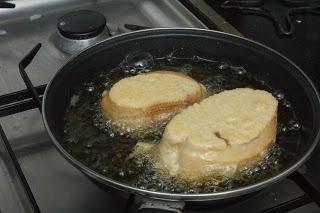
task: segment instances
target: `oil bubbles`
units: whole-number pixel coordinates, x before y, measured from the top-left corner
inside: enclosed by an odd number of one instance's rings
[[[218,65],[218,69],[222,71],[225,70],[229,69],[231,65],[229,61],[221,61]]]
[[[136,72],[149,72],[150,70],[154,65],[154,58],[149,52],[141,51],[136,51],[127,55],[124,60],[120,63],[120,67],[125,73],[136,74],[138,73]]]
[[[284,100],[285,96],[283,92],[279,91],[274,91],[273,94],[275,98],[279,101],[280,101]]]
[[[290,152],[294,153],[296,149],[294,145],[302,127],[293,110],[293,105],[283,91],[272,89],[266,80],[253,75],[247,67],[240,64],[233,64],[227,60],[219,60],[205,59],[198,56],[192,56],[188,58],[178,58],[172,54],[166,55],[161,58],[157,58],[145,51],[136,51],[127,55],[119,65],[102,73],[97,79],[90,79],[80,87],[81,91],[72,98],[66,115],[64,127],[65,128],[64,137],[66,143],[62,144],[70,154],[96,171],[110,178],[138,188],[164,192],[191,193],[209,193],[222,191],[255,183],[278,172],[288,160],[284,157],[288,149],[282,149],[283,145],[292,144]],[[127,77],[151,71],[152,70],[169,70],[181,72],[193,78],[204,85],[210,94],[217,93],[226,90],[243,87],[259,88],[270,91],[279,102],[277,141],[255,165],[249,165],[243,168],[236,178],[223,178],[215,176],[210,176],[203,182],[186,182],[158,174],[155,170],[156,165],[145,159],[140,158],[127,160],[136,143],[142,140],[153,143],[159,143],[164,129],[167,122],[151,124],[157,130],[148,132],[126,127],[115,128],[115,123],[111,120],[105,118],[99,107],[102,93],[110,88],[121,79]]]
[[[244,75],[248,72],[247,71],[244,67],[240,66],[230,66],[230,67],[234,72],[235,74],[240,75]]]

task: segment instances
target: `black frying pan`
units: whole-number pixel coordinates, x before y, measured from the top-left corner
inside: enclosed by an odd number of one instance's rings
[[[62,155],[77,168],[98,182],[124,191],[138,194],[150,198],[173,201],[213,201],[218,202],[248,194],[264,188],[284,178],[294,171],[308,158],[318,142],[320,135],[320,99],[315,87],[302,70],[284,56],[269,48],[256,42],[224,33],[199,29],[152,29],[120,35],[106,40],[94,46],[87,49],[71,59],[61,68],[47,86],[43,100],[42,111],[45,126],[53,142]],[[297,118],[304,129],[297,141],[299,145],[296,154],[288,161],[287,165],[272,176],[249,185],[234,189],[215,193],[191,194],[167,193],[136,188],[109,178],[89,168],[68,153],[63,144],[63,118],[71,97],[83,82],[98,75],[104,70],[117,66],[128,54],[137,50],[149,52],[156,57],[162,57],[170,54],[174,50],[181,50],[179,56],[185,58],[196,55],[210,60],[227,59],[233,63],[245,66],[247,70],[262,79],[271,82],[274,87],[283,92],[294,107]]]

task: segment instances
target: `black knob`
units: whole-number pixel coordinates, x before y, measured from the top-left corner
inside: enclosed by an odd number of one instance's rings
[[[106,18],[101,14],[95,11],[84,10],[80,10],[80,11],[71,12],[66,14],[60,18],[59,18],[57,26],[60,33],[65,37],[71,39],[79,40],[91,38],[96,36],[101,33],[104,29],[106,24]]]
[[[9,2],[3,1],[4,2],[0,2],[0,8],[15,8],[15,4]]]

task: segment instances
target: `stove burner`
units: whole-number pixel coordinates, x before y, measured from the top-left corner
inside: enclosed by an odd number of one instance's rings
[[[54,36],[54,43],[58,49],[62,51],[67,53],[72,54],[76,53],[100,41],[105,39],[110,36],[109,30],[106,26],[106,20],[104,16],[98,12],[86,10],[82,10],[78,11],[72,12],[66,14],[59,19],[57,24],[58,32]]]
[[[100,34],[103,30],[106,24],[106,20],[104,16],[98,12],[92,11],[82,10],[84,11],[78,11],[69,13],[59,18],[57,26],[59,31],[64,37],[77,40],[88,39],[96,36]]]
[[[271,20],[276,28],[279,35],[283,35],[287,36],[292,35],[293,31],[293,26],[291,18],[292,15],[309,13],[310,14],[316,14],[320,15],[320,0],[224,0],[220,6],[225,9],[230,9],[237,10],[245,14],[253,14],[265,16]],[[272,8],[277,8],[276,10],[272,10]]]

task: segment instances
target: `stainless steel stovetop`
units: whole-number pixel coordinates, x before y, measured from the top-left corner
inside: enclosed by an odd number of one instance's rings
[[[25,85],[19,75],[18,66],[19,61],[38,43],[42,43],[42,48],[28,68],[27,72],[35,85],[47,84],[56,71],[72,56],[58,50],[53,43],[53,36],[57,31],[56,25],[59,17],[71,11],[84,9],[97,11],[103,14],[106,18],[111,34],[116,34],[131,31],[124,27],[124,24],[132,24],[150,27],[187,27],[208,28],[178,1],[174,0],[73,0],[15,0],[16,9],[0,9],[0,96],[25,89]],[[50,213],[63,212],[73,213],[84,212],[122,212],[126,207],[129,195],[120,195],[109,189],[101,187],[94,183],[68,163],[57,151],[53,146],[45,132],[40,113],[36,108],[11,115],[0,117],[0,121],[9,142],[13,148],[32,192],[41,211]],[[7,153],[0,139],[0,213],[34,212],[16,172],[13,168],[13,163]],[[287,179],[280,183],[261,192],[259,196],[253,197],[249,201],[214,210],[208,209],[200,212],[256,212],[304,194],[295,183]],[[302,208],[308,208],[309,212],[320,212],[315,204],[311,204]],[[223,29],[226,24],[219,16],[212,16]],[[305,210],[300,208],[297,212],[302,212]],[[134,204],[129,211],[135,209]]]

